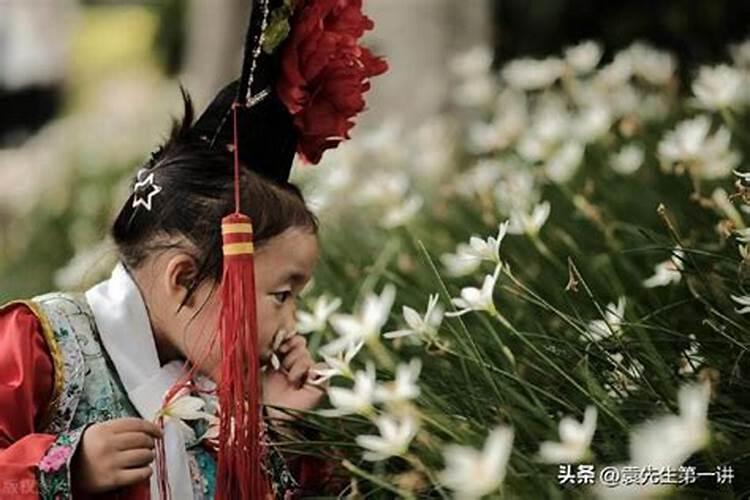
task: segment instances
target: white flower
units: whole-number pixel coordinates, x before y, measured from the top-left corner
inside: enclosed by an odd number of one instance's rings
[[[470,124],[468,131],[468,147],[472,153],[481,154],[503,149],[509,145],[516,136],[515,130],[509,131],[505,128],[507,122],[501,119],[497,119],[490,123],[479,122]]]
[[[711,199],[714,203],[717,209],[721,211],[727,218],[731,220],[735,227],[744,228],[744,221],[742,216],[733,203],[728,193],[723,188],[717,187],[711,194]]]
[[[705,362],[705,360],[703,356],[699,354],[699,345],[694,334],[689,334],[690,341],[691,340],[687,350],[683,351],[678,372],[681,375],[692,375],[695,371],[695,367],[699,366]]]
[[[391,284],[387,284],[379,296],[371,293],[366,296],[356,315],[334,314],[329,320],[339,337],[321,348],[321,352],[328,355],[334,355],[361,341],[369,342],[375,340],[379,337],[382,328],[387,321],[396,295],[396,288]]]
[[[566,417],[560,420],[559,427],[560,442],[546,441],[541,444],[539,452],[540,459],[545,462],[554,464],[579,462],[586,459],[590,452],[589,448],[596,429],[597,411],[594,406],[587,406],[582,423],[571,417]]]
[[[457,246],[455,254],[446,253],[441,256],[441,260],[443,263],[447,273],[452,276],[461,276],[470,274],[477,270],[482,261],[486,260],[491,262],[500,263],[500,246],[507,232],[508,226],[507,221],[498,225],[498,233],[496,237],[491,236],[485,240],[477,236],[471,236],[469,244],[461,243]]]
[[[621,87],[627,84],[633,75],[633,66],[629,52],[625,50],[617,53],[611,62],[603,67],[595,76],[596,82],[606,88],[616,88]]]
[[[478,75],[467,79],[461,82],[455,87],[454,96],[455,101],[459,104],[468,107],[481,107],[490,105],[497,92],[497,81],[490,73],[483,75]]]
[[[493,120],[489,123],[482,122],[471,124],[468,131],[468,145],[471,151],[478,154],[501,150],[513,144],[518,138],[527,126],[528,120],[528,107],[525,93],[507,88],[501,92],[496,101],[495,107],[497,111]]]
[[[586,144],[594,142],[607,134],[611,127],[613,120],[612,113],[607,105],[601,102],[595,102],[584,107],[577,115],[573,124],[572,134],[578,140]]]
[[[564,63],[558,58],[550,57],[542,60],[527,58],[518,59],[511,61],[504,66],[502,70],[502,75],[506,82],[512,87],[523,90],[533,90],[545,88],[553,84],[564,73],[565,67]]]
[[[644,161],[644,152],[643,148],[635,144],[629,144],[622,147],[610,160],[610,167],[616,172],[622,175],[629,175],[637,171],[642,165]]]
[[[636,42],[626,49],[634,74],[653,85],[665,85],[671,80],[676,68],[676,59],[670,54],[663,51],[657,50],[650,46],[640,42]]]
[[[502,177],[496,184],[494,188],[494,193],[495,202],[499,211],[506,214],[520,211],[523,212],[530,209],[539,199],[538,186],[533,174],[528,168],[519,168],[513,165],[508,165],[504,172]]]
[[[354,374],[354,386],[350,389],[339,387],[332,387],[328,388],[328,395],[330,403],[334,408],[320,411],[321,414],[328,417],[335,417],[353,414],[367,414],[372,410],[376,385],[377,384],[375,368],[372,363],[368,363],[365,371],[359,371]]]
[[[705,384],[682,386],[677,397],[680,410],[680,415],[668,415],[640,425],[630,435],[630,463],[613,465],[623,475],[626,470],[642,470],[647,467],[655,469],[665,468],[678,469],[688,458],[707,444],[710,436],[707,415],[711,392],[710,386]],[[668,490],[669,486],[665,484],[629,482],[621,482],[613,487],[606,485],[596,485],[597,498],[616,499],[629,499],[638,500],[646,498],[661,498]]]
[[[328,368],[318,368],[311,370],[315,378],[310,382],[315,385],[320,385],[337,376],[340,376],[351,379],[355,378],[350,366],[351,362],[364,345],[364,341],[359,342],[351,345],[343,352],[338,353],[335,357],[324,354],[322,356]]]
[[[459,175],[457,180],[456,191],[467,196],[471,196],[487,192],[501,176],[504,168],[504,164],[496,160],[492,160],[482,159],[466,172]]]
[[[614,335],[619,335],[622,330],[622,324],[624,320],[624,314],[626,305],[626,301],[625,297],[619,297],[617,304],[609,303],[604,312],[604,319],[590,321],[587,327],[587,335],[581,337],[584,339],[589,339],[596,342]]]
[[[159,412],[157,416],[163,416],[166,421],[174,421],[179,425],[180,431],[183,435],[186,442],[191,443],[196,441],[196,433],[186,421],[206,419],[213,417],[204,411],[205,405],[205,400],[195,396],[190,396],[187,389],[183,389],[174,396],[169,404],[165,405]]]
[[[198,439],[200,441],[209,440],[209,441],[218,439],[220,434],[220,418],[214,415],[207,415],[206,418],[207,423],[207,427],[205,431]]]
[[[446,271],[446,274],[452,277],[458,277],[471,274],[478,270],[481,264],[481,260],[470,258],[468,258],[465,251],[469,246],[465,244],[459,245],[457,253],[454,254],[448,253],[441,255],[440,259]]]
[[[507,232],[510,234],[527,234],[533,236],[537,235],[548,218],[551,211],[551,206],[549,202],[545,201],[534,207],[531,213],[517,211],[511,214],[509,226]]]
[[[741,243],[747,244],[750,243],[750,228],[746,228],[742,229],[739,229],[734,231],[738,241]]]
[[[570,181],[575,174],[583,158],[584,150],[583,145],[575,141],[568,141],[559,148],[549,159],[544,166],[545,173],[550,180],[556,183],[560,184]]]
[[[474,258],[480,261],[484,260],[500,264],[500,247],[508,229],[509,222],[507,221],[498,225],[498,233],[496,237],[490,236],[485,240],[477,236],[471,236],[468,248],[464,247],[464,255],[469,258]]]
[[[358,192],[356,198],[361,204],[378,203],[386,206],[397,202],[404,199],[409,191],[411,183],[409,176],[403,172],[395,173],[382,171],[368,177],[366,182],[359,183],[361,187]]]
[[[682,386],[678,393],[679,414],[663,416],[641,425],[631,433],[630,448],[630,460],[633,464],[643,467],[649,465],[655,467],[677,467],[707,444],[710,436],[708,425],[707,415],[710,398],[710,384],[704,383]]]
[[[399,403],[411,400],[417,398],[420,393],[420,388],[417,382],[422,368],[422,364],[420,359],[414,358],[407,364],[399,364],[396,371],[395,381],[379,385],[375,388],[375,400],[379,402],[390,403]]]
[[[471,311],[486,311],[492,313],[496,311],[493,299],[493,295],[496,283],[500,273],[502,266],[498,263],[493,274],[485,276],[481,289],[473,287],[466,287],[461,290],[459,298],[454,298],[451,300],[453,305],[461,310],[446,313],[446,316],[451,317],[459,316],[467,313]]]
[[[590,40],[582,42],[575,46],[566,48],[564,52],[565,62],[577,73],[581,74],[588,73],[595,69],[601,58],[602,54],[602,48],[600,44]]]
[[[736,309],[737,314],[745,314],[750,313],[750,295],[736,296],[738,295],[731,295],[731,299],[742,307]]]
[[[384,161],[384,164],[393,164],[405,160],[407,153],[400,140],[403,136],[405,127],[401,120],[394,116],[388,116],[381,125],[377,126],[369,132],[361,136],[360,145],[362,149],[361,154],[373,154]],[[387,173],[379,172],[375,179],[380,181],[388,187],[388,176],[398,179],[395,186],[404,185],[408,182],[408,176],[404,174],[393,176],[394,172]],[[356,178],[357,184],[361,179],[361,171],[356,163],[354,163],[352,173]],[[359,157],[357,163],[361,163],[363,159]]]
[[[473,500],[478,499],[493,492],[499,488],[505,478],[507,465],[512,451],[513,430],[507,427],[498,427],[490,433],[485,443],[483,450],[477,450],[472,447],[453,445],[448,446],[444,451],[444,455],[446,467],[440,474],[439,479],[442,484],[453,490],[457,499],[462,500]]]
[[[682,276],[684,253],[679,246],[673,250],[671,258],[658,264],[654,268],[654,274],[642,282],[643,286],[647,288],[651,288],[669,285],[679,283]]]
[[[735,170],[733,170],[733,174],[740,180],[744,183],[750,183],[750,172],[742,172]]]
[[[734,63],[738,66],[746,69],[750,69],[750,39],[748,39],[738,44],[734,44],[730,46],[730,52]]]
[[[427,309],[423,317],[412,308],[407,306],[402,307],[403,316],[409,328],[388,332],[383,335],[386,338],[391,339],[409,336],[413,336],[418,339],[429,340],[436,338],[438,331],[443,319],[444,311],[442,307],[438,304],[439,297],[436,293],[429,296]]]
[[[556,152],[560,145],[570,134],[570,127],[573,120],[564,103],[555,98],[546,98],[537,108],[534,114],[532,123],[519,139],[517,149],[520,156],[530,162],[546,161]]]
[[[434,117],[423,122],[413,133],[413,151],[409,148],[410,155],[408,161],[412,162],[412,169],[418,184],[427,179],[433,180],[442,176],[448,168],[453,167],[453,157],[457,146],[458,140],[452,126],[446,117]]]
[[[689,169],[693,174],[706,179],[716,179],[729,175],[741,160],[738,154],[730,150],[730,142],[731,136],[729,130],[722,125],[713,135],[709,135],[711,124],[709,117],[702,115],[691,119],[680,122],[675,129],[667,133],[658,146],[658,155],[663,168]]]
[[[608,107],[612,110],[613,115],[620,117],[636,114],[644,119],[644,114],[652,112],[648,110],[641,109],[646,105],[645,98],[642,91],[630,83],[623,83],[611,89],[605,89],[605,96]]]
[[[470,78],[485,74],[491,70],[493,55],[492,51],[486,45],[480,45],[464,52],[453,58],[450,65],[451,70],[458,76],[465,78]]]
[[[636,381],[640,379],[644,369],[643,364],[635,358],[631,358],[628,367],[625,367],[624,361],[624,357],[621,353],[617,353],[610,356],[615,365],[612,375],[611,383],[606,384],[608,391],[608,395],[613,398],[619,400],[625,395],[639,388]]]
[[[356,437],[356,443],[367,451],[363,455],[364,459],[370,461],[378,461],[387,459],[394,456],[401,456],[405,454],[418,431],[419,425],[418,421],[412,416],[405,416],[398,419],[392,416],[386,415],[378,418],[375,422],[381,435],[362,435]]]
[[[312,312],[302,311],[297,311],[297,329],[298,333],[303,334],[314,332],[318,332],[324,330],[329,318],[341,305],[341,298],[335,298],[331,301],[325,294],[317,298],[313,306]]]
[[[697,78],[691,86],[701,108],[710,110],[735,109],[744,103],[744,87],[747,83],[743,74],[735,68],[723,64],[713,67],[701,67]]]
[[[423,198],[417,194],[413,194],[400,204],[388,210],[383,216],[381,220],[381,226],[387,229],[393,229],[393,228],[406,225],[419,211],[423,205]]]

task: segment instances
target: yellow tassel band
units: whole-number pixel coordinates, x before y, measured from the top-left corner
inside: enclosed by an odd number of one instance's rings
[[[252,234],[253,230],[252,224],[246,223],[227,223],[222,225],[222,234],[235,234],[239,233]]]
[[[240,255],[247,254],[254,254],[254,246],[252,242],[247,242],[245,243],[235,243],[225,244],[223,247],[223,254],[226,256]]]

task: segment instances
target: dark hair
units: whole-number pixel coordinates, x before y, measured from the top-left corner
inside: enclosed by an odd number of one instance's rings
[[[186,285],[188,289],[187,300],[197,287],[207,279],[220,280],[222,269],[222,243],[220,223],[222,218],[234,211],[235,206],[233,185],[234,179],[232,155],[220,146],[210,150],[207,142],[196,136],[191,129],[194,117],[193,106],[187,93],[183,91],[185,111],[182,121],[175,121],[167,141],[154,154],[142,172],[154,175],[154,183],[162,189],[153,199],[152,210],[139,206],[133,207],[133,192],[120,211],[112,227],[112,235],[124,264],[131,269],[137,269],[148,256],[157,251],[178,247],[195,253],[198,271],[192,281]],[[257,249],[272,238],[293,227],[303,227],[317,234],[318,225],[316,217],[307,207],[299,189],[289,182],[281,183],[270,180],[242,167],[240,179],[242,212],[249,216],[253,222],[254,242]],[[176,237],[183,240],[175,244]]]

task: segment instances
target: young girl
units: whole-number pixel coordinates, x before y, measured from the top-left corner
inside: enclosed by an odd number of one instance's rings
[[[359,45],[359,38],[374,25],[362,12],[362,0],[254,0],[240,79],[222,90],[195,123],[189,99],[185,98],[185,117],[136,177],[132,192],[111,229],[121,259],[108,280],[81,294],[54,293],[0,307],[0,498],[65,498],[101,495],[106,498],[173,498],[181,500],[220,497],[233,500],[259,500],[266,493],[285,500],[306,489],[309,466],[295,477],[272,445],[273,423],[290,417],[274,407],[309,411],[319,402],[323,392],[308,381],[314,362],[295,326],[295,299],[310,278],[318,258],[317,223],[298,189],[287,181],[295,151],[311,163],[348,136],[352,117],[364,108],[363,94],[369,87],[369,78],[386,71],[386,63]],[[261,425],[258,393],[262,394],[271,426]],[[274,360],[261,376],[258,363]]]
[[[153,423],[167,390],[181,376],[183,360],[191,360],[209,380],[218,380],[219,344],[206,345],[216,324],[219,307],[216,291],[221,271],[221,233],[216,221],[232,210],[232,168],[226,154],[212,152],[190,138],[191,113],[189,101],[185,119],[173,132],[151,168],[138,174],[161,191],[150,197],[151,211],[132,201],[140,195],[136,190],[116,218],[112,232],[121,260],[109,279],[80,295],[54,293],[4,306],[0,311],[0,498],[33,497],[37,491],[42,498],[67,498],[73,492],[84,495],[119,491],[125,495],[140,496],[138,485],[152,476],[156,441],[163,438],[162,431]],[[241,179],[243,210],[254,222],[258,339],[263,358],[268,360],[276,340],[280,369],[268,371],[263,380],[265,404],[303,410],[312,409],[321,397],[321,390],[305,382],[314,363],[302,337],[295,334],[295,298],[310,279],[318,257],[317,222],[294,185],[274,182],[243,168]],[[175,433],[166,445],[183,449],[166,451],[172,498],[212,498],[216,466],[208,449]],[[272,470],[277,496],[298,487],[286,470]]]

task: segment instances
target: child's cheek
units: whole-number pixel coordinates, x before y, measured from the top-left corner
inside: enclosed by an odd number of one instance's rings
[[[272,303],[273,299],[264,300],[259,300],[258,317],[258,344],[260,349],[261,355],[265,357],[269,354],[275,333],[278,329],[275,319],[275,307]]]

